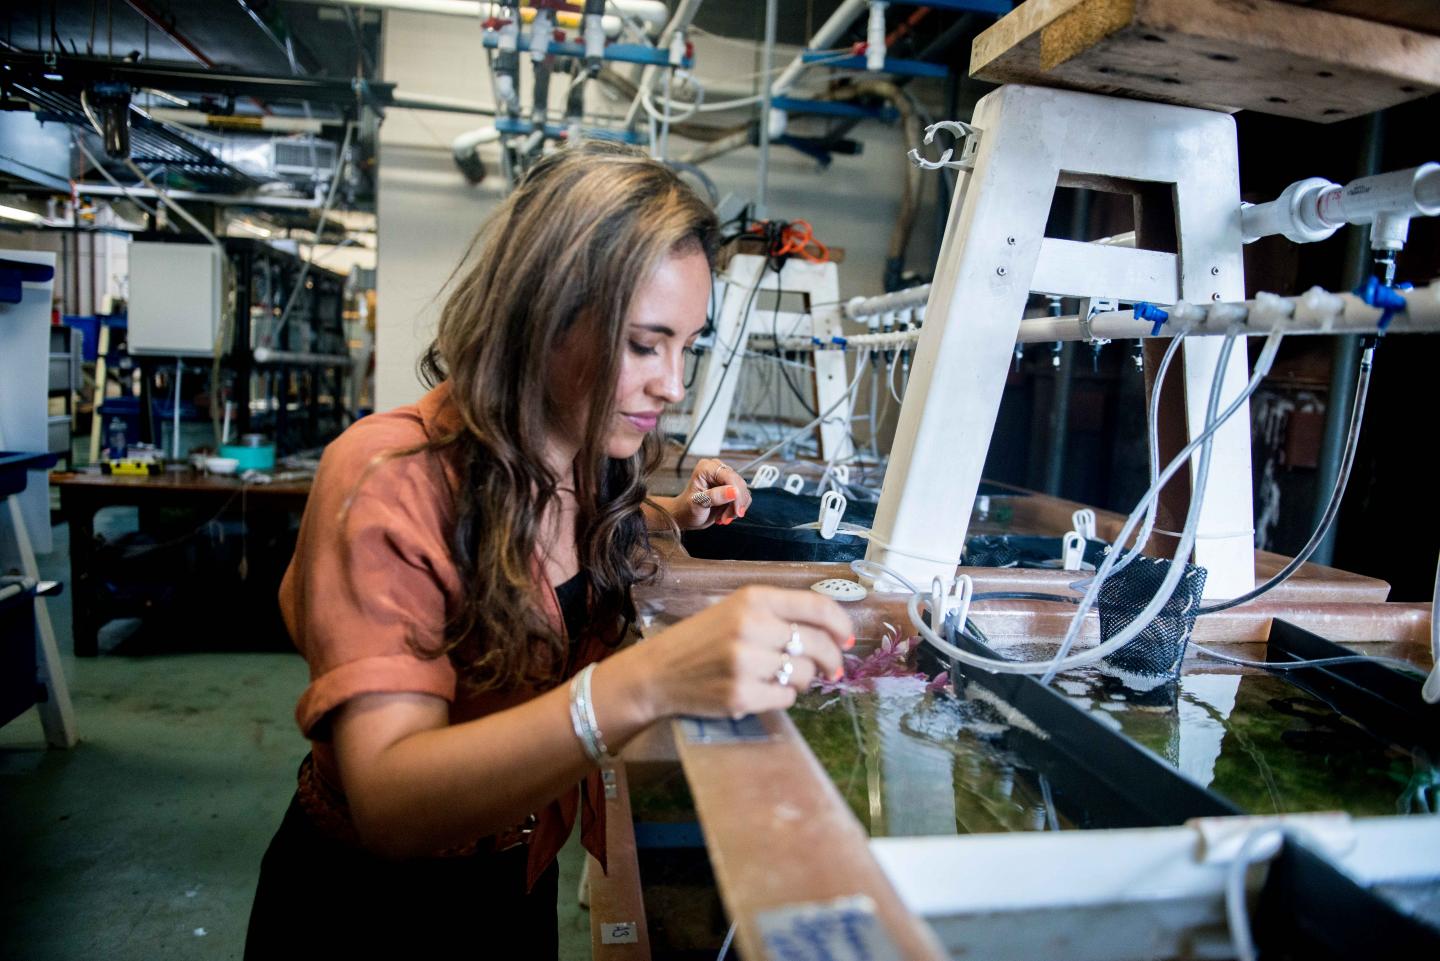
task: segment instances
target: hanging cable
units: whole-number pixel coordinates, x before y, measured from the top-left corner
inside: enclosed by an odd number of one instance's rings
[[[682,473],[684,460],[701,430],[713,411],[722,391],[724,380],[730,369],[733,361],[744,343],[753,304],[763,281],[765,271],[762,267],[742,309],[742,318],[739,330],[722,365],[720,380],[705,409],[689,435],[676,462],[675,468],[677,476]]]
[[[1257,598],[1289,579],[1313,554],[1326,537],[1338,514],[1353,466],[1358,447],[1359,438],[1373,366],[1374,344],[1370,343],[1362,352],[1356,389],[1342,462],[1325,511],[1319,524],[1302,550],[1283,568],[1263,584],[1238,597],[1202,606],[1197,613],[1204,615],[1234,608]]]
[[[960,662],[987,670],[1005,673],[1044,674],[1043,682],[1047,684],[1056,672],[1082,666],[1104,658],[1131,641],[1150,621],[1168,600],[1184,570],[1183,558],[1192,542],[1206,478],[1211,440],[1215,433],[1240,408],[1268,371],[1282,334],[1273,333],[1256,365],[1256,372],[1245,392],[1221,414],[1216,413],[1223,380],[1222,374],[1237,332],[1233,330],[1227,335],[1213,381],[1204,431],[1174,458],[1131,515],[1120,538],[1122,543],[1134,529],[1147,503],[1182,465],[1186,464],[1196,448],[1200,448],[1201,464],[1197,472],[1196,493],[1177,556],[1154,598],[1116,637],[1080,654],[1067,656],[1115,558],[1115,552],[1110,553],[1072,619],[1070,629],[1055,656],[1039,661],[1016,661],[981,657],[956,647],[938,636],[925,621],[920,609],[924,596],[917,591],[911,594],[907,607],[913,626],[936,649]],[[878,569],[891,578],[895,573],[874,562],[866,562],[871,570]],[[932,610],[939,614],[938,599],[932,599]]]
[[[331,208],[338,193],[338,189],[347,161],[348,153],[355,127],[353,121],[345,125],[345,130],[326,198],[321,209],[315,232],[316,244],[320,242]],[[274,346],[285,328],[314,263],[313,257],[305,259],[299,276],[274,329],[266,339],[266,346]]]

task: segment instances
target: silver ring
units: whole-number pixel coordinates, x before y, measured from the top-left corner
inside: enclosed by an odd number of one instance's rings
[[[800,630],[798,624],[791,623],[789,639],[783,648],[783,652],[790,657],[800,657],[804,651],[804,646],[800,636]]]
[[[702,490],[694,493],[690,496],[690,500],[695,506],[703,508],[709,508],[713,506],[712,499],[708,491]]]
[[[782,661],[780,666],[776,671],[774,675],[775,682],[781,686],[788,686],[794,671],[794,665],[789,654],[781,653]]]

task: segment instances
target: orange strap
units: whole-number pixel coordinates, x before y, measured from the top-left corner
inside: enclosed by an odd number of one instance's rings
[[[814,237],[811,225],[806,220],[796,220],[788,223],[782,229],[779,243],[768,252],[773,256],[795,255],[811,263],[823,263],[830,259],[828,248]],[[757,223],[749,228],[751,233],[765,234],[765,223]]]

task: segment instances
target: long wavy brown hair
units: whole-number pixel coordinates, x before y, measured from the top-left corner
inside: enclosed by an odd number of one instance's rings
[[[546,588],[537,554],[541,524],[562,486],[572,485],[578,507],[575,532],[578,559],[589,580],[589,621],[601,627],[633,616],[630,588],[655,574],[641,506],[646,499],[645,478],[659,457],[660,441],[652,433],[637,454],[624,460],[607,457],[606,442],[616,415],[614,401],[632,296],[667,256],[700,250],[713,262],[718,234],[715,215],[673,171],[632,148],[592,142],[558,151],[540,160],[482,228],[455,274],[434,341],[421,360],[422,377],[431,386],[448,379],[463,428],[429,446],[449,459],[455,470],[454,529],[449,550],[461,576],[463,602],[448,616],[446,648],[466,685],[479,690],[558,684],[567,661],[565,647],[538,600]],[[556,476],[545,464],[546,435],[561,423],[564,398],[574,396],[577,384],[588,399],[583,442],[571,477]],[[550,361],[561,338],[582,337],[588,369],[563,372],[569,382],[561,390]]]

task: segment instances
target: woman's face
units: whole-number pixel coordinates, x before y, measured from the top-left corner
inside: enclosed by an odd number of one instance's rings
[[[706,257],[698,250],[667,256],[633,297],[623,336],[614,407],[615,413],[606,444],[606,455],[620,460],[637,453],[646,435],[655,429],[666,405],[677,403],[684,397],[685,354],[705,325],[712,278]],[[580,346],[563,345],[557,352],[555,372],[564,391],[567,370],[581,369],[585,358],[567,355]],[[582,419],[589,405],[577,397],[569,406]],[[570,425],[568,432],[577,441],[583,434],[583,422]]]

